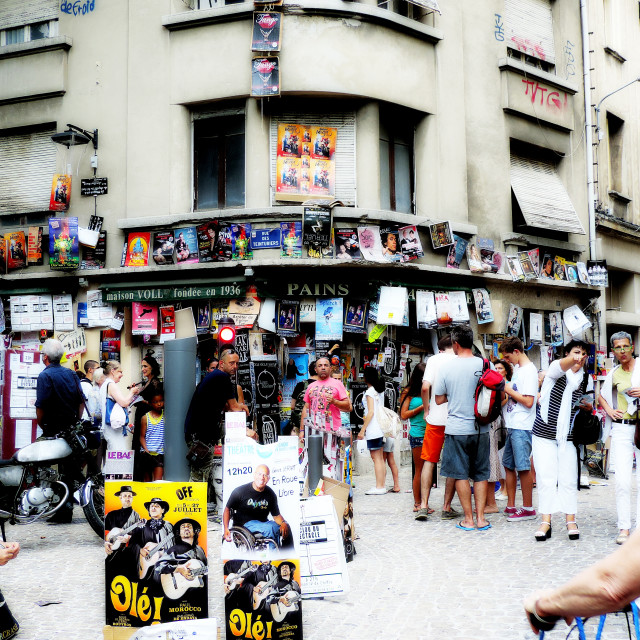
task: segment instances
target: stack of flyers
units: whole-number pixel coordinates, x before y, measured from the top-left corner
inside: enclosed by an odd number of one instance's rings
[[[251,223],[236,223],[231,225],[232,235],[232,258],[235,260],[251,259],[253,257],[253,253],[251,245]]]
[[[174,244],[174,236],[173,231],[160,231],[154,233],[153,248],[153,258],[156,264],[160,265],[173,264]]]
[[[198,241],[195,227],[180,228],[175,230],[175,251],[178,264],[198,263]]]
[[[463,259],[465,257],[468,241],[454,234],[453,235],[454,243],[450,246],[447,261],[446,267],[451,268],[459,269]]]
[[[400,247],[404,262],[424,257],[424,254],[419,235],[416,227],[412,225],[410,226],[402,227],[398,230],[400,237]]]
[[[300,258],[302,255],[302,222],[283,222],[280,224],[281,232],[281,257],[290,258]]]
[[[519,259],[523,274],[526,281],[536,279],[537,277],[537,273],[532,262],[528,252],[524,251],[518,253],[518,259]]]

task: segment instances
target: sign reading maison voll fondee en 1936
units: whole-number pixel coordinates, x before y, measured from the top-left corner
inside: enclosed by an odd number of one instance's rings
[[[171,287],[163,288],[112,289],[104,291],[103,298],[106,302],[126,302],[164,301],[198,299],[206,299],[220,297],[232,297],[244,295],[244,291],[239,285],[233,284],[222,284],[224,285]]]

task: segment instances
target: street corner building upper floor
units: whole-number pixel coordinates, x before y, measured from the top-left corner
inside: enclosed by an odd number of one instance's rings
[[[281,267],[298,265],[298,281],[325,278],[311,268],[340,268],[331,279],[356,281],[377,270],[385,281],[479,286],[487,277],[496,291],[511,287],[511,276],[446,269],[447,252],[433,250],[428,226],[447,220],[458,237],[490,239],[497,250],[511,254],[533,248],[568,261],[585,260],[588,241],[583,70],[580,6],[569,0],[499,0],[463,3],[446,0],[287,0],[269,3],[231,0],[0,0],[0,233],[42,224],[46,254],[49,216],[75,216],[80,227],[89,227],[91,215],[101,216],[108,237],[104,270],[76,269],[71,276],[100,281],[185,279],[189,277],[240,277],[247,263],[122,266],[123,242],[134,231],[156,232],[213,220],[253,224],[254,230],[301,218],[306,200],[338,201],[332,212],[333,228],[416,226],[425,255],[405,263],[382,264],[287,258],[276,247],[253,255],[252,268],[276,275]],[[552,309],[559,300],[579,300],[594,293],[576,283],[548,281],[517,289],[523,306]],[[72,175],[71,196],[64,214],[49,211],[53,175]],[[55,144],[50,137],[70,125],[92,134],[83,145]],[[4,275],[2,279],[71,277],[69,273],[51,272],[46,258],[43,265]],[[81,195],[80,182],[95,177],[107,178],[109,187],[98,196]]]

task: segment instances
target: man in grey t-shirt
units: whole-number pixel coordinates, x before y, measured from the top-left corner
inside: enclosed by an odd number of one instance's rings
[[[451,335],[454,353],[459,357],[444,364],[434,387],[436,405],[448,402],[448,414],[445,430],[445,439],[443,451],[441,472],[443,476],[455,478],[455,486],[464,511],[464,519],[457,524],[457,528],[467,531],[476,530],[473,515],[469,478],[474,479],[474,494],[477,516],[477,530],[485,530],[491,527],[484,515],[489,474],[489,426],[476,427],[474,413],[474,400],[475,390],[484,365],[482,359],[474,356],[472,352],[473,332],[469,327],[455,327]]]

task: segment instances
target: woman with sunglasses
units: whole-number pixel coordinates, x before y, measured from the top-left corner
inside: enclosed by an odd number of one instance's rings
[[[640,460],[640,451],[634,443],[640,393],[640,366],[636,366],[636,360],[633,355],[633,342],[629,333],[621,331],[611,335],[610,344],[615,357],[619,364],[610,371],[604,382],[598,399],[600,405],[606,413],[605,428],[602,437],[603,442],[611,433],[611,461],[615,470],[616,503],[619,533],[616,539],[616,544],[623,544],[628,539],[631,526],[631,481],[633,470],[634,453]],[[640,473],[636,473],[637,488],[636,529],[640,521]]]

